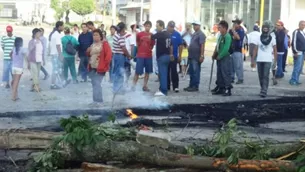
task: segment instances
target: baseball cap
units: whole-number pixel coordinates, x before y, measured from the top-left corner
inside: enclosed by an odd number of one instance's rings
[[[276,24],[282,26],[284,26],[284,23],[282,21],[278,20]]]
[[[192,22],[192,25],[201,25],[201,22],[199,21],[196,21]]]
[[[6,31],[8,32],[12,32],[13,30],[12,25],[11,27],[10,25],[6,27]]]
[[[242,20],[240,19],[234,19],[236,20],[232,20],[232,22],[240,25],[242,22]]]
[[[170,27],[174,28],[175,26],[175,22],[173,21],[169,21],[167,26]]]

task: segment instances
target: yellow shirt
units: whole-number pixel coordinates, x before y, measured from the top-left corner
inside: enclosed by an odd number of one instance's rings
[[[186,48],[184,48],[182,52],[182,59],[184,59],[188,58],[188,49]]]

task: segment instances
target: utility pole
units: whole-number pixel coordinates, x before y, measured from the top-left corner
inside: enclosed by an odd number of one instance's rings
[[[260,13],[260,25],[264,24],[263,23],[264,15],[264,10],[265,0],[261,0]]]
[[[116,8],[117,4],[116,6],[116,0],[112,0],[112,25],[116,25]]]
[[[271,20],[272,20],[272,12],[273,0],[269,0],[269,15],[268,19]]]

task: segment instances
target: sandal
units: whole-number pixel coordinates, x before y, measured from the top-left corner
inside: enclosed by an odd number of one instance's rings
[[[145,92],[150,92],[150,89],[148,87],[144,87],[141,89]]]

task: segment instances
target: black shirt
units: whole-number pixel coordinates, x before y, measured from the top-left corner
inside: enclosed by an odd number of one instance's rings
[[[156,57],[158,58],[163,55],[170,55],[171,39],[171,35],[168,31],[164,30],[160,32],[155,33],[157,34],[152,35],[151,39],[156,41]]]

